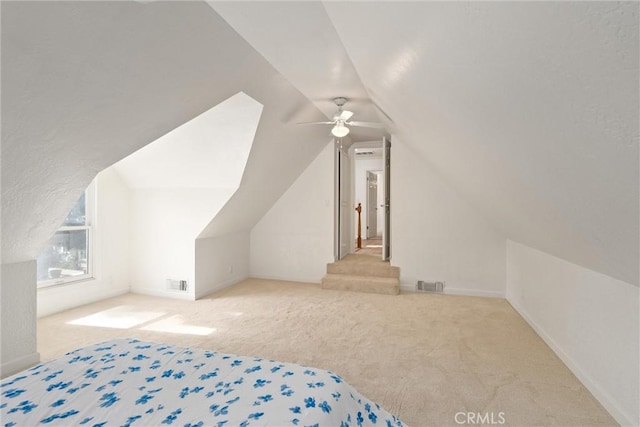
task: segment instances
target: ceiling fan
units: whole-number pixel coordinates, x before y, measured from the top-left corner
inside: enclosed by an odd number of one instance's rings
[[[337,138],[342,138],[349,134],[350,130],[348,126],[366,127],[382,129],[385,126],[381,123],[354,121],[348,121],[353,116],[353,112],[343,109],[343,107],[347,101],[347,99],[343,97],[337,97],[332,100],[338,108],[331,121],[319,122],[313,122],[297,123],[302,125],[313,124],[329,124],[334,125],[330,132]]]

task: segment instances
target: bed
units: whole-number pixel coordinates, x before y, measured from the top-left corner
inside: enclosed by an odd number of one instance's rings
[[[359,393],[339,376],[324,370],[258,358],[239,356],[130,339],[116,339],[75,350],[61,358],[46,362],[0,381],[0,412],[2,424],[8,426],[52,425],[121,426],[162,426],[169,425],[195,427],[268,425],[273,426],[360,426],[365,425],[404,426],[400,420]]]

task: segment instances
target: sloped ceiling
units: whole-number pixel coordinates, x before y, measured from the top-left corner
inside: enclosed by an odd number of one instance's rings
[[[238,93],[121,160],[113,166],[125,180],[129,187],[139,189],[158,188],[162,189],[179,188],[228,188],[234,191],[239,187],[261,115],[262,105],[243,93]]]
[[[228,222],[232,227],[247,227],[255,216],[261,217],[328,142],[327,129],[289,125],[287,119],[294,112],[303,111],[301,120],[312,121],[325,118],[314,106],[204,2],[144,2],[2,2],[2,263],[11,263],[35,258],[84,189],[98,172],[242,90],[264,106],[247,168],[256,162],[263,165],[250,174],[252,186],[247,192],[257,194]]]
[[[210,4],[275,67],[326,113],[326,100],[342,93],[350,94],[344,83],[354,88],[354,97],[366,96],[381,108],[375,112],[385,122],[381,109],[393,119],[391,131],[399,143],[408,144],[423,157],[425,167],[433,168],[511,239],[638,286],[639,280],[639,169],[638,2],[337,2],[311,3],[241,2]]]
[[[381,118],[379,111],[361,81],[332,23],[320,2],[249,2],[243,5],[236,2],[221,2],[209,1],[210,6],[215,10],[280,72],[329,118],[336,112],[336,106],[332,99],[340,96],[348,99],[345,109],[355,112],[352,120],[374,122],[380,122],[384,119],[390,124],[383,113]],[[352,127],[349,137],[352,141],[369,141],[375,139],[379,140],[388,133],[377,129],[362,127]],[[295,112],[290,118],[290,123],[301,122],[299,112]]]
[[[2,262],[13,262],[33,258],[91,179],[99,171],[242,89],[265,106],[243,184],[205,234],[252,225],[327,142],[326,128],[296,127],[293,123],[324,118],[305,98],[310,98],[325,115],[331,115],[331,97],[343,95],[355,98],[350,106],[360,120],[383,121],[399,143],[408,144],[422,156],[425,166],[433,168],[511,239],[638,286],[639,279],[638,2],[440,2],[212,3],[227,23],[203,2],[2,2]]]

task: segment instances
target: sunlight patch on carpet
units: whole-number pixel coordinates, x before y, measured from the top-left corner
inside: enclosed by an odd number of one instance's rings
[[[122,329],[129,329],[156,319],[167,314],[164,312],[158,312],[140,311],[134,307],[128,306],[120,306],[95,313],[91,315],[67,322],[68,324],[73,325],[99,327]]]
[[[141,328],[141,330],[158,332],[162,332],[178,334],[195,335],[206,336],[216,331],[217,329],[200,326],[186,324],[182,316],[176,315],[167,318],[159,320]]]

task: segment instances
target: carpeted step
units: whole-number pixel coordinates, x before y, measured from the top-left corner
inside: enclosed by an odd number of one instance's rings
[[[391,266],[387,263],[372,264],[356,263],[349,263],[336,262],[327,264],[327,274],[339,274],[363,276],[376,277],[399,278],[400,272],[398,267]]]
[[[321,285],[322,289],[342,290],[393,295],[399,294],[399,278],[379,277],[340,274],[327,274],[322,278]]]
[[[388,262],[381,261],[379,257],[361,256],[353,256],[349,255],[342,260],[327,264],[327,274],[340,274],[360,276],[394,278],[398,279],[400,276],[400,271],[398,267],[391,266]]]

